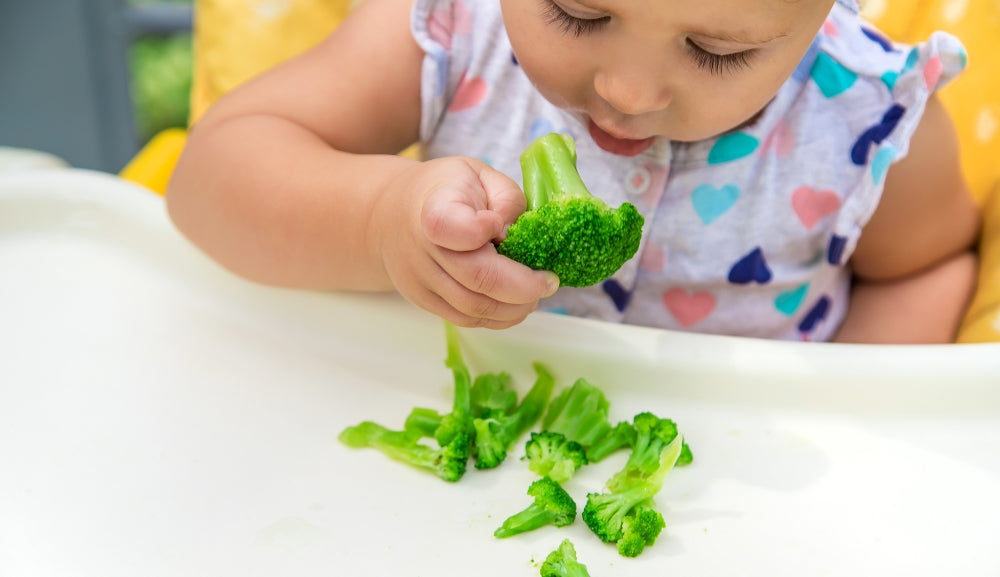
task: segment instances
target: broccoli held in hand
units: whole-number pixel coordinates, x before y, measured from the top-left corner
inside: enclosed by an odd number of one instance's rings
[[[631,203],[624,202],[616,210],[588,191],[576,168],[576,147],[572,138],[563,134],[551,133],[539,137],[526,148],[520,158],[522,170],[527,209],[509,228],[506,238],[498,247],[498,252],[533,269],[553,271],[559,278],[562,286],[578,287],[594,285],[608,278],[636,253],[640,242],[644,218]]]
[[[560,484],[548,477],[543,477],[531,483],[526,494],[534,498],[534,502],[525,509],[506,519],[502,525],[493,533],[497,538],[504,538],[534,530],[547,525],[561,527],[571,524],[575,519],[577,508],[576,503],[568,493]]]
[[[541,476],[547,476],[562,484],[573,477],[578,469],[588,463],[586,453],[582,445],[566,438],[563,434],[552,431],[531,432],[529,440],[525,443],[525,456],[530,470]]]
[[[589,573],[585,565],[579,562],[574,545],[570,540],[564,539],[558,548],[551,552],[540,567],[540,577],[590,577]]]

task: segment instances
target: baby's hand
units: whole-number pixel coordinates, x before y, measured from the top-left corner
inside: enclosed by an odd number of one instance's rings
[[[411,302],[459,326],[477,326],[500,329],[515,325],[536,309],[540,299],[553,293],[558,286],[558,280],[552,273],[534,270],[498,254],[492,242],[502,240],[506,229],[525,209],[524,195],[515,182],[483,162],[469,158],[444,158],[419,164],[397,176],[381,198],[373,220],[374,245],[378,248],[385,270],[396,289]]]

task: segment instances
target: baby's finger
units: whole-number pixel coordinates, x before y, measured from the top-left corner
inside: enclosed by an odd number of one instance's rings
[[[542,298],[549,296],[555,292],[559,285],[558,278],[551,272],[534,270],[498,254],[493,246],[489,245],[474,251],[462,252],[451,252],[439,260],[439,264],[445,273],[471,292],[505,303],[514,304],[533,304]]]
[[[504,174],[486,165],[480,172],[480,179],[487,196],[487,207],[499,214],[504,223],[504,232],[507,225],[511,224],[526,210],[526,200],[523,192],[516,182]],[[502,235],[495,240],[502,240]]]
[[[445,280],[446,288],[440,287],[433,289],[425,287],[418,291],[412,291],[408,297],[416,305],[458,326],[476,328],[502,329],[511,327],[521,322],[536,309],[536,304],[514,305],[500,302],[469,291],[449,278]]]
[[[502,216],[495,211],[477,207],[460,197],[452,198],[432,197],[425,204],[421,215],[423,228],[429,240],[437,246],[454,251],[470,251],[482,247],[501,235],[505,226]]]

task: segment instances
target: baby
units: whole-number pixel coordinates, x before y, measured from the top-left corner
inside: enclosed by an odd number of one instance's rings
[[[915,47],[895,45],[865,23],[849,0],[365,0],[327,40],[303,55],[265,73],[223,97],[193,128],[167,194],[169,214],[182,232],[222,265],[247,278],[274,285],[326,290],[397,291],[411,302],[458,325],[509,328],[537,309],[672,329],[783,339],[858,342],[947,342],[952,340],[975,284],[978,215],[960,171],[955,131],[934,92],[959,73],[967,60],[959,41],[940,33]],[[583,288],[560,287],[554,273],[530,269],[497,253],[495,246],[525,207],[517,157],[534,138],[549,131],[567,133],[576,139],[579,170],[589,189],[612,206],[631,201],[646,219],[638,255],[603,283]],[[419,141],[421,161],[396,153]]]

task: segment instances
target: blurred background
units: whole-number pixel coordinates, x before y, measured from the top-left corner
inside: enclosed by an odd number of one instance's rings
[[[192,73],[192,48],[191,33],[193,0],[0,0],[0,147],[25,148],[50,153],[77,167],[117,173],[153,135],[166,128],[187,126]]]

